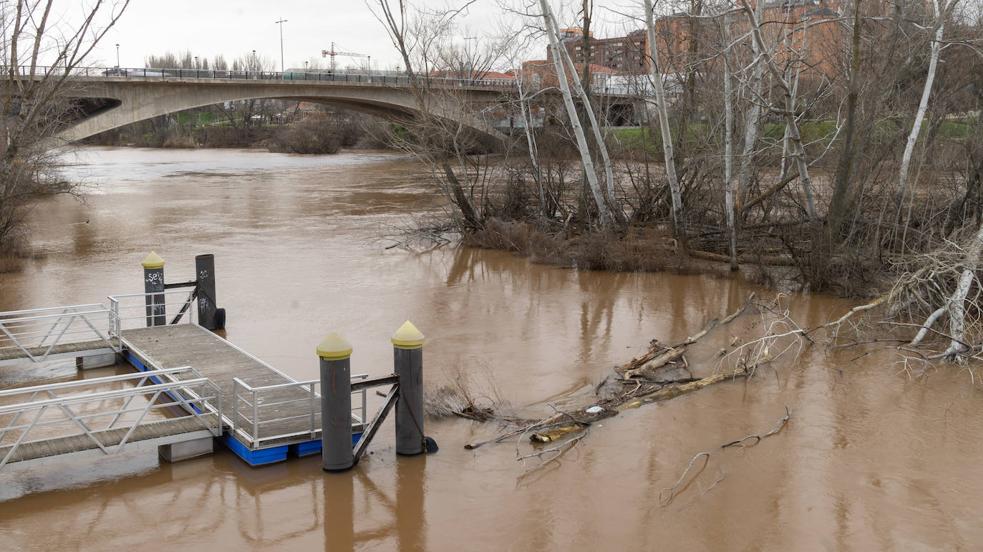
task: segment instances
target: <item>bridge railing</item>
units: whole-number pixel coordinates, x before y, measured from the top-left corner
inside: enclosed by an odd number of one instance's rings
[[[0,391],[0,470],[11,461],[18,461],[18,451],[33,443],[44,441],[50,449],[39,456],[46,456],[53,450],[60,453],[97,448],[107,455],[120,453],[134,437],[136,431],[151,424],[175,424],[184,419],[196,421],[189,426],[207,430],[214,436],[221,436],[223,429],[221,415],[221,393],[219,387],[189,367],[177,368],[48,384]],[[150,437],[172,435],[175,430],[159,426],[162,431],[149,433]],[[85,437],[81,441],[68,439],[74,437]]]
[[[119,343],[112,331],[112,318],[110,310],[99,303],[4,312],[0,312],[0,361],[26,359],[35,362],[43,362],[57,355],[104,348],[119,352]]]
[[[183,323],[195,323],[197,319],[197,311],[194,293],[183,290],[161,292],[126,294],[109,296],[109,315],[111,335],[118,338],[124,330],[163,325]]]
[[[308,82],[337,82],[405,87],[411,85],[411,78],[404,73],[385,71],[347,71],[315,70],[259,71],[169,68],[78,67],[71,70],[71,76],[93,80],[112,79],[157,81],[178,80],[234,80]],[[498,78],[459,78],[427,76],[428,84],[452,88],[485,88],[509,90],[515,87],[515,81]],[[40,78],[49,74],[64,75],[64,67],[37,66],[33,68],[21,65],[16,71],[21,78]],[[9,78],[9,69],[0,65],[0,78]]]
[[[253,449],[263,448],[267,443],[280,443],[305,439],[317,439],[321,429],[320,380],[312,380],[253,387],[238,378],[234,378],[231,410],[227,407],[226,414],[230,419],[233,435],[237,435]],[[352,428],[359,431],[365,426],[367,399],[366,389],[352,392]],[[368,374],[351,375],[351,380],[363,380],[368,378]]]

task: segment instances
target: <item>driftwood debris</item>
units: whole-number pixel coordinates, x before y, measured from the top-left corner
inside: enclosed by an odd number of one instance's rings
[[[554,460],[572,449],[585,438],[595,423],[617,415],[623,410],[654,402],[669,400],[729,380],[747,377],[754,372],[745,364],[737,364],[734,368],[717,369],[716,373],[702,378],[695,378],[691,371],[686,356],[687,349],[717,328],[731,322],[746,312],[756,302],[752,293],[744,304],[724,318],[711,320],[698,332],[675,344],[665,345],[654,339],[645,353],[617,367],[590,394],[572,398],[562,410],[550,405],[554,413],[539,420],[500,415],[489,409],[480,409],[481,416],[472,416],[476,410],[473,400],[464,400],[450,408],[444,403],[444,410],[453,410],[454,415],[467,417],[481,421],[498,421],[504,425],[503,431],[491,438],[466,444],[465,449],[473,450],[490,443],[498,443],[517,438],[519,442],[527,440],[537,446],[544,446],[535,453],[522,455],[517,448],[516,458],[521,461],[536,457],[545,463]]]
[[[722,382],[747,376],[749,372],[743,367],[714,374],[704,378],[694,378],[685,357],[686,349],[708,334],[716,327],[729,323],[745,312],[754,299],[753,293],[743,305],[725,318],[712,320],[699,332],[674,345],[666,346],[653,339],[647,352],[617,368],[595,388],[593,396],[587,396],[578,402],[578,406],[559,411],[546,418],[528,422],[522,432],[509,431],[507,437],[500,436],[489,441],[467,444],[466,448],[473,449],[489,442],[498,442],[502,439],[528,435],[531,442],[536,444],[553,443],[566,439],[578,442],[583,437],[582,433],[594,423],[616,415],[625,408],[634,408],[643,404],[671,399]]]
[[[677,496],[689,487],[708,466],[711,460],[711,453],[707,451],[701,451],[692,457],[679,477],[672,486],[662,489],[659,496],[660,506],[664,507],[669,505]],[[785,406],[785,414],[775,425],[771,430],[763,434],[751,434],[739,439],[728,442],[720,446],[721,450],[733,447],[749,448],[760,443],[763,439],[780,433],[788,423],[791,417],[791,412],[788,406]],[[724,478],[722,474],[708,487],[703,491],[703,495],[710,490]]]

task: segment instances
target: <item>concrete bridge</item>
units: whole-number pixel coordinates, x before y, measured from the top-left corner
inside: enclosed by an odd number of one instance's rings
[[[255,99],[285,99],[334,105],[393,120],[406,119],[420,109],[407,76],[399,74],[356,74],[344,72],[317,73],[304,71],[286,72],[222,71],[175,69],[98,69],[90,68],[73,77],[79,86],[71,95],[89,100],[83,118],[60,134],[59,139],[69,143],[132,123],[184,110],[227,102]],[[506,136],[481,116],[482,109],[497,108],[514,90],[514,83],[504,80],[462,79],[437,78],[429,80],[428,108],[437,116],[460,123],[483,137],[499,141]]]

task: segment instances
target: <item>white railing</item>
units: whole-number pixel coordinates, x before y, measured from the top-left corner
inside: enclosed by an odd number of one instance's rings
[[[0,360],[25,359],[35,362],[42,362],[56,355],[84,350],[105,348],[119,351],[119,341],[114,339],[112,314],[109,309],[99,303],[4,312],[0,313]]]
[[[23,445],[67,437],[85,436],[95,447],[75,445],[78,450],[97,448],[107,455],[122,452],[137,428],[152,422],[194,419],[214,436],[222,435],[221,392],[216,385],[189,367],[177,368],[19,388],[0,391],[0,420],[6,421],[0,428],[0,470],[15,458],[15,454]],[[167,415],[147,422],[147,415],[153,412]],[[121,384],[128,386],[121,389],[104,389]],[[184,416],[173,417],[175,410],[183,412]],[[113,430],[126,430],[121,434],[110,435]]]
[[[124,330],[181,323],[195,323],[197,318],[196,303],[193,291],[181,290],[172,290],[162,292],[115,295],[109,297],[109,309],[112,335],[117,336]]]
[[[252,449],[262,448],[264,443],[293,441],[318,438],[317,434],[321,431],[320,386],[319,380],[300,381],[256,387],[251,386],[238,378],[234,378],[231,410],[226,412],[230,419],[232,435],[240,437]],[[352,428],[361,429],[365,423],[367,395],[366,389],[352,392]],[[352,380],[367,380],[368,374],[351,375]]]

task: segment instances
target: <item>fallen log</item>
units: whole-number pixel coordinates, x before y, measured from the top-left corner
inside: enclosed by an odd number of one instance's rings
[[[537,443],[544,443],[551,442],[567,434],[583,430],[597,420],[614,416],[619,412],[616,408],[635,399],[642,399],[643,402],[648,403],[672,399],[682,395],[696,391],[715,384],[747,376],[748,372],[743,369],[732,372],[716,374],[703,378],[685,383],[676,383],[659,386],[639,387],[637,391],[626,394],[616,399],[612,399],[590,408],[600,407],[602,409],[588,418],[575,417],[571,413],[561,412],[534,425],[547,428],[531,434],[530,441]]]
[[[630,379],[636,377],[641,377],[647,379],[651,379],[647,376],[654,374],[656,370],[664,366],[681,358],[686,350],[684,346],[679,348],[670,348],[649,362],[643,365],[638,368],[625,370],[621,375],[623,379]]]

